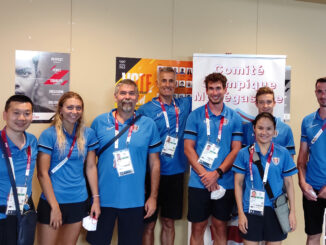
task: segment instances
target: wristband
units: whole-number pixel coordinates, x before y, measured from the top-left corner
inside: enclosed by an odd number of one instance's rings
[[[216,171],[219,175],[221,178],[223,176],[224,172],[219,168],[217,168]]]

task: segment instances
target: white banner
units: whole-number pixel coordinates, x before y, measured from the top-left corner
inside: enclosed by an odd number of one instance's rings
[[[257,114],[257,109],[255,105],[255,95],[257,90],[261,87],[267,86],[273,89],[275,94],[276,105],[274,108],[274,116],[283,118],[284,108],[284,93],[286,56],[282,55],[236,55],[214,54],[194,54],[193,59],[193,89],[192,93],[193,99],[193,110],[208,102],[204,81],[205,77],[209,74],[215,72],[221,73],[227,77],[227,92],[224,98],[225,104],[239,113],[243,120],[253,119]]]

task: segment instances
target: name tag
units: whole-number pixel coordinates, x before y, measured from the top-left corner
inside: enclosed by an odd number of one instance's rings
[[[20,211],[22,214],[23,210],[24,204],[27,203],[28,198],[27,193],[27,187],[18,187],[17,185],[17,191]],[[16,213],[16,208],[13,193],[12,189],[11,187],[10,193],[8,197],[7,203],[7,207],[6,214],[8,215],[12,215]]]
[[[218,153],[220,149],[221,148],[217,145],[210,142],[207,142],[199,158],[198,162],[204,166],[211,168],[215,159],[218,157]]]
[[[255,189],[251,189],[250,192],[249,211],[250,215],[251,214],[262,216],[264,215],[264,203],[265,193],[264,191],[260,191]]]
[[[174,137],[168,135],[165,140],[163,148],[161,154],[169,157],[172,158],[174,157],[175,152],[178,142],[178,138]]]
[[[134,170],[131,159],[130,153],[128,149],[126,149],[122,150],[113,152],[114,158],[115,163],[116,167],[119,177],[131,174],[134,174]]]

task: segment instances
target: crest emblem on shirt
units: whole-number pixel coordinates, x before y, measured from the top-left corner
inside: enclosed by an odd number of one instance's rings
[[[273,137],[276,138],[278,136],[279,132],[278,130],[275,130],[275,133]]]
[[[227,125],[229,121],[228,119],[224,118],[224,120],[223,125]]]
[[[278,157],[274,157],[273,156],[272,161],[274,165],[278,165],[280,161],[280,158]]]
[[[139,130],[139,126],[135,124],[133,127],[133,132],[137,132]]]

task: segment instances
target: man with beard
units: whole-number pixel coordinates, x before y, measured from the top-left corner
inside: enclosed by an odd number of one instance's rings
[[[98,167],[99,189],[101,212],[98,222],[96,231],[88,232],[87,236],[87,240],[90,244],[95,245],[110,244],[114,226],[116,220],[118,220],[118,241],[120,245],[142,244],[143,220],[151,215],[155,212],[160,174],[160,168],[159,153],[161,149],[161,140],[156,126],[153,120],[145,116],[141,116],[137,121],[134,121],[136,116],[134,111],[138,98],[138,89],[136,83],[128,78],[119,82],[116,86],[114,95],[117,104],[117,108],[108,113],[105,113],[97,117],[93,122],[91,127],[94,129],[99,140],[100,147],[98,151]],[[144,197],[145,199],[144,187],[147,157],[149,162],[151,177],[151,193],[145,204]],[[122,130],[128,125],[131,126],[103,152],[102,148]],[[146,213],[144,218],[144,207]]]
[[[307,244],[310,245],[320,244],[320,240],[322,232],[323,220],[326,203],[326,156],[325,152],[326,146],[326,135],[324,131],[326,127],[326,77],[317,80],[315,86],[315,94],[319,105],[319,109],[304,118],[301,127],[301,140],[299,154],[297,162],[299,173],[299,185],[303,193],[303,204],[305,223],[305,231],[307,235]]]
[[[188,196],[188,220],[192,222],[190,242],[191,245],[203,244],[203,237],[208,221],[209,216],[212,215],[212,229],[214,244],[227,244],[227,222],[231,217],[232,210],[235,202],[234,193],[234,181],[233,174],[230,170],[238,152],[241,148],[242,132],[242,125],[240,116],[234,111],[226,106],[223,102],[224,96],[226,92],[226,77],[220,73],[213,73],[206,76],[205,80],[206,92],[209,100],[207,104],[198,108],[189,114],[184,134],[184,139],[185,153],[192,167],[189,181]]]

